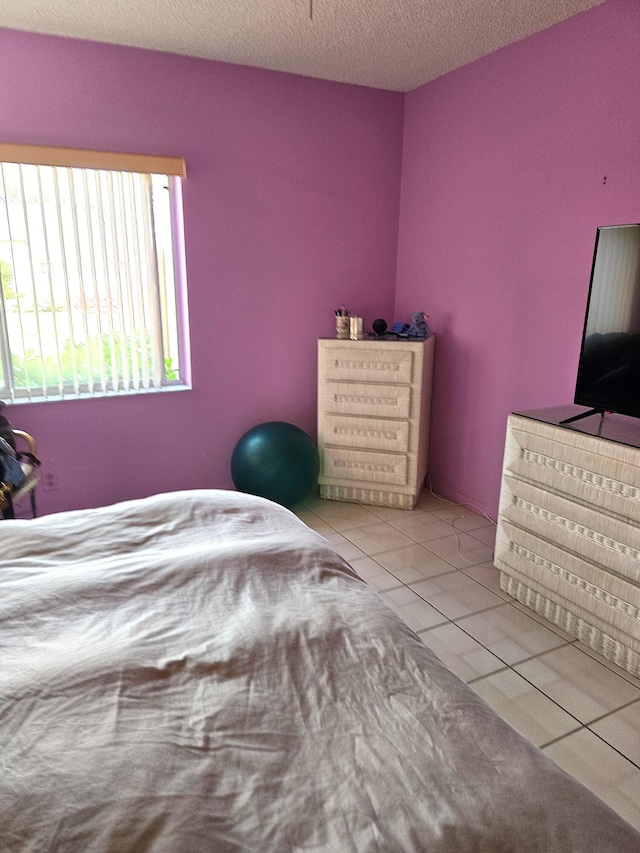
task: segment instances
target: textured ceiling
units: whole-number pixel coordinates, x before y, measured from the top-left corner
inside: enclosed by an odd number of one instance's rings
[[[603,2],[599,0],[56,0],[0,0],[0,27],[141,47],[397,91],[407,91],[478,58]]]

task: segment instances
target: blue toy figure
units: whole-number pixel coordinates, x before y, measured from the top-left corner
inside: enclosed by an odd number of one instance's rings
[[[430,332],[427,322],[429,315],[424,312],[416,312],[412,314],[413,324],[408,329],[406,334],[410,337],[414,337],[425,338],[429,336]]]

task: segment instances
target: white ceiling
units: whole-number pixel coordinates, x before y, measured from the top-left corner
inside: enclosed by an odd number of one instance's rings
[[[398,91],[408,91],[445,73],[603,2],[599,0],[55,0],[0,0],[0,27],[146,48]]]

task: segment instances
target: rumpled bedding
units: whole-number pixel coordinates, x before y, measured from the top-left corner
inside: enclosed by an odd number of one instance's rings
[[[172,493],[113,506],[0,524],[0,852],[5,853],[278,853],[322,851],[326,853],[507,853],[640,852],[640,834],[526,741],[454,675],[320,537],[288,510],[260,498],[216,490]]]

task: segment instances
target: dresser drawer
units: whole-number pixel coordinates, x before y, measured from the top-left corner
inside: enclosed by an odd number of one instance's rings
[[[422,353],[398,349],[381,350],[377,347],[367,347],[366,344],[347,350],[338,346],[334,348],[329,344],[323,353],[324,361],[324,376],[326,380],[393,383],[410,384],[414,379],[414,364],[416,356]]]
[[[638,567],[640,563],[640,540],[637,526],[633,521],[616,517],[528,482],[521,481],[505,473],[502,485],[500,523],[508,522],[545,540],[555,543],[567,553],[575,555],[622,577],[638,580]]]
[[[598,598],[631,618],[640,621],[640,585],[617,574],[603,572],[599,566],[590,560],[565,550],[554,542],[539,536],[504,519],[496,538],[495,557],[497,563],[519,572],[521,578],[529,578],[537,583],[540,590],[546,590],[549,596],[565,584],[565,598],[572,599],[588,610],[591,598]],[[606,579],[606,592],[602,587]]]
[[[323,451],[322,463],[323,469],[323,481],[334,479],[343,482],[365,482],[392,485],[407,485],[408,461],[406,455],[387,453],[371,452],[326,446]]]
[[[555,544],[503,520],[496,539],[495,565],[507,575],[553,604],[568,609],[572,615],[586,621],[618,642],[626,642],[637,633],[637,626],[640,619],[640,588],[635,584],[602,569],[588,560],[567,552]],[[635,647],[640,648],[636,640]]]
[[[504,468],[505,472],[517,479],[543,484],[546,490],[567,496],[601,511],[603,507],[610,513],[640,522],[640,450],[600,439],[594,447],[594,438],[561,428],[511,416],[508,434]]]
[[[322,392],[322,403],[326,413],[372,417],[406,418],[410,417],[411,401],[411,387],[401,385],[397,386],[381,384],[377,385],[360,383],[327,381]]]
[[[340,415],[325,415],[322,427],[322,444],[336,445],[346,448],[354,448],[405,453],[409,447],[410,424],[407,420],[397,421],[372,418],[365,419]]]

